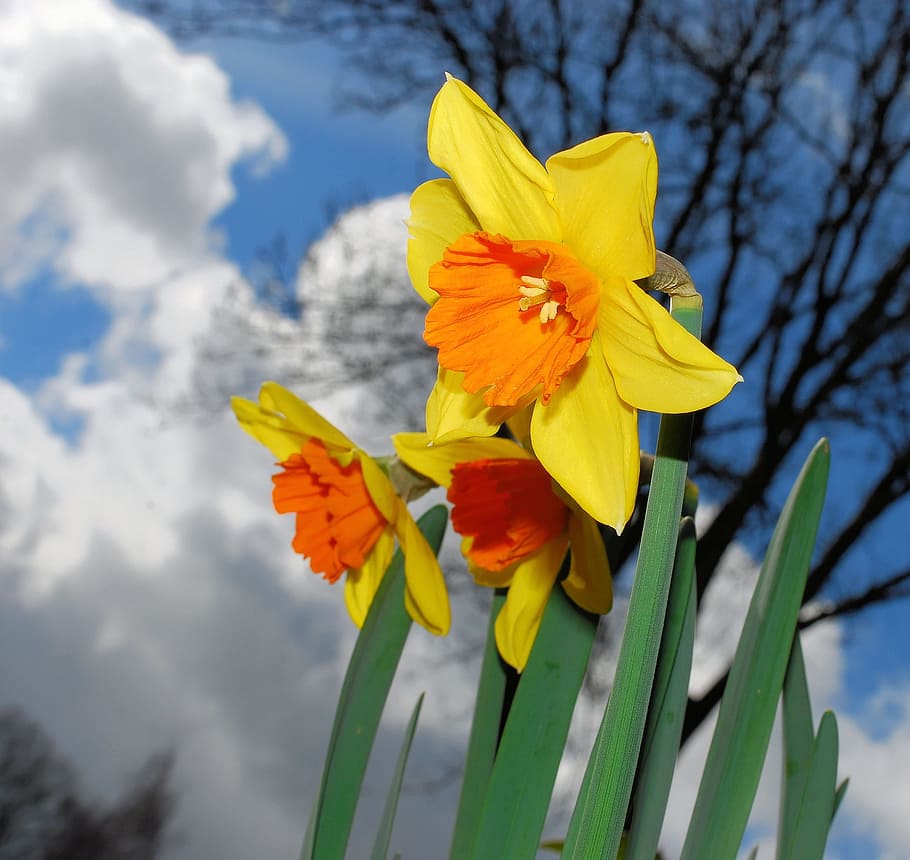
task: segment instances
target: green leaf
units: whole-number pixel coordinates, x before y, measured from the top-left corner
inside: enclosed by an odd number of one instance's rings
[[[702,860],[707,857],[734,857],[741,842],[755,794],[788,661],[825,494],[829,464],[829,446],[824,438],[816,445],[802,469],[775,528],[750,605],[731,668],[682,854],[680,860]]]
[[[838,738],[836,721],[832,712],[828,711],[823,714],[813,748],[810,768],[807,776],[795,825],[791,853],[784,856],[789,860],[822,860],[828,833],[834,813],[838,752]]]
[[[776,857],[780,858],[791,857],[798,816],[813,755],[814,737],[810,700],[799,636],[794,638],[784,682],[782,700],[783,756],[782,786]]]
[[[662,415],[638,559],[612,692],[589,761],[566,839],[562,860],[598,860],[617,856],[641,747],[666,610],[684,493],[692,420],[690,415]],[[696,336],[700,333],[701,300],[697,297],[678,299],[674,296],[672,315]]]
[[[527,665],[520,679],[499,747],[483,805],[483,811],[471,857],[477,860],[526,860],[537,852],[556,774],[598,623],[598,616],[582,611],[570,599],[558,585],[552,591]]]
[[[371,860],[387,860],[388,851],[392,833],[396,811],[403,783],[404,773],[417,725],[424,696],[422,692],[414,708],[406,729],[405,735],[390,785],[385,806],[371,857]]]
[[[505,600],[506,589],[497,589],[494,594],[490,612],[483,658],[456,819],[450,856],[454,860],[469,856],[480,821],[485,794],[492,770],[498,741],[506,686],[507,668],[499,656],[495,640],[495,621]]]
[[[695,637],[696,607],[695,564],[696,538],[694,522],[690,517],[681,522],[676,559],[668,602],[666,620],[658,658],[655,681],[642,750],[641,764],[638,771],[624,860],[653,860],[656,854],[679,747],[688,696],[688,687]]]
[[[411,624],[404,607],[404,560],[398,549],[378,589],[357,640],[350,660],[337,707],[320,787],[301,854],[302,860],[343,860],[362,781],[381,715]],[[446,526],[448,514],[445,506],[439,505],[426,512],[417,523],[434,551],[438,552]]]
[[[850,780],[846,777],[838,787],[835,796],[834,808],[832,814],[832,820],[839,809],[848,788]]]

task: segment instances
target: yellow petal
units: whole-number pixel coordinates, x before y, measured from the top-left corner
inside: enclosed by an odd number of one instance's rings
[[[428,132],[428,148],[430,159],[450,176],[484,230],[505,235],[513,239],[533,239],[559,241],[561,237],[557,213],[553,206],[554,193],[551,180],[543,166],[532,156],[514,133],[472,89],[450,76],[435,98],[430,114]]]
[[[567,537],[563,534],[547,542],[539,550],[516,565],[506,599],[495,623],[495,636],[498,648],[503,659],[519,671],[524,669],[539,628],[547,602],[567,548]]]
[[[389,478],[372,458],[362,452],[358,452],[358,457],[365,483],[370,496],[382,515],[389,522],[394,522],[400,511],[399,504],[400,500]]]
[[[598,319],[598,327],[603,336],[603,351],[622,399],[636,408],[655,412],[680,413],[702,409],[723,399],[741,378],[734,367],[719,357],[677,323],[661,305],[632,283],[616,278],[604,283]]]
[[[438,179],[425,182],[416,189],[410,199],[411,215],[407,222],[410,237],[407,249],[407,264],[412,283],[417,291],[426,302],[432,305],[439,295],[428,286],[428,272],[430,267],[442,259],[444,250],[461,235],[478,231],[480,227],[452,180]]]
[[[426,412],[427,429],[436,444],[477,436],[492,436],[508,417],[517,410],[513,407],[488,407],[480,395],[467,393],[463,387],[464,374],[439,367],[437,381],[427,401]]]
[[[382,578],[390,563],[394,547],[394,536],[391,529],[387,528],[382,533],[360,569],[349,569],[346,575],[344,593],[346,606],[353,621],[358,627],[362,627],[368,611]]]
[[[236,417],[242,428],[271,452],[278,462],[283,462],[293,454],[299,452],[309,437],[293,427],[287,419],[263,409],[259,404],[239,397],[232,397],[231,404]]]
[[[281,413],[287,418],[289,423],[308,438],[312,437],[322,441],[328,446],[350,450],[356,448],[352,441],[304,401],[282,386],[275,382],[270,381],[263,384],[260,391],[260,403],[264,409],[274,413]]]
[[[639,452],[636,411],[619,398],[613,378],[603,358],[596,332],[591,348],[585,357],[562,382],[547,405],[537,404],[532,415],[531,436],[534,450],[540,462],[577,504],[598,521],[612,526],[618,533],[622,530],[632,513],[637,492],[639,465]]]
[[[611,608],[613,599],[612,580],[609,564],[603,542],[596,522],[584,512],[578,511],[570,515],[568,528],[571,550],[571,560],[569,576],[561,583],[569,597],[579,606],[587,611],[600,614],[608,613]]]
[[[629,278],[642,278],[654,272],[654,199],[657,194],[657,157],[651,135],[622,133],[602,135],[551,157],[546,164],[556,189],[556,207],[562,220],[563,239],[581,261],[600,276],[623,275]]]
[[[399,511],[395,524],[396,532],[405,560],[405,606],[411,618],[435,635],[446,635],[450,626],[450,608],[444,579],[436,556],[407,510],[405,503],[398,499]]]
[[[507,425],[514,437],[522,446],[530,446],[530,425],[533,408],[533,404],[523,408],[507,419]]]
[[[513,441],[496,437],[492,438],[474,438],[456,441],[438,445],[431,445],[429,433],[399,433],[391,438],[398,456],[408,467],[432,480],[438,485],[448,487],[451,481],[451,471],[457,463],[486,459],[511,458],[531,458],[530,454]]]
[[[565,244],[590,268],[601,277],[612,274],[620,274],[632,279],[648,276],[655,271],[655,247],[652,223],[657,185],[657,156],[649,134],[614,133],[595,138],[552,156],[546,163],[556,189],[556,204],[562,223]]]

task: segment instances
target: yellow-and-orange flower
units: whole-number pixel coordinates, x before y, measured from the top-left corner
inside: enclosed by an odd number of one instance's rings
[[[296,532],[292,543],[293,549],[310,560],[312,569],[334,583],[346,570],[345,601],[353,622],[361,626],[392,555],[396,536],[405,558],[405,605],[412,618],[434,634],[447,634],[450,624],[450,610],[443,577],[436,557],[380,465],[301,399],[273,381],[262,386],[258,403],[236,397],[231,400],[235,415],[243,428],[272,452],[282,470],[274,476],[273,502],[278,513],[296,513]]]
[[[567,550],[571,546],[570,571],[560,584],[575,603],[589,612],[606,613],[612,606],[612,582],[605,550],[595,521],[554,488],[553,481],[536,458],[516,443],[502,438],[475,438],[430,446],[428,433],[404,433],[393,436],[396,453],[408,467],[447,488],[453,528],[463,537],[462,549],[475,580],[482,585],[508,588],[507,597],[495,625],[496,642],[502,658],[521,672],[525,667],[551,591]]]
[[[439,375],[427,405],[427,428],[434,442],[493,434],[499,425],[525,407],[531,408],[530,435],[533,451],[550,474],[592,517],[620,531],[631,516],[638,485],[639,457],[637,409],[674,413],[701,409],[722,399],[740,378],[735,369],[695,339],[633,281],[654,273],[656,252],[652,226],[658,163],[649,134],[615,133],[590,140],[539,163],[506,125],[471,88],[450,76],[434,100],[429,120],[428,149],[431,160],[452,178],[425,182],[412,194],[408,267],[415,288],[432,306],[426,317],[425,341],[438,349]]]

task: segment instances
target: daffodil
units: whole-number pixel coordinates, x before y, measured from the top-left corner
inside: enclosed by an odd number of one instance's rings
[[[591,613],[607,613],[612,606],[612,582],[604,546],[595,521],[554,488],[552,479],[533,455],[513,441],[499,438],[477,438],[430,446],[428,433],[404,433],[393,436],[396,452],[405,465],[448,489],[447,497],[453,506],[451,517],[453,528],[463,536],[462,549],[473,577],[481,585],[508,588],[507,598],[496,620],[495,637],[501,657],[521,672],[525,667],[550,594],[567,550],[571,546],[570,571],[560,584],[575,603]]]
[[[427,428],[434,442],[493,434],[500,424],[524,408],[531,408],[530,435],[534,453],[557,482],[594,518],[620,531],[631,516],[638,484],[639,455],[637,409],[674,413],[702,409],[722,399],[740,378],[735,369],[694,338],[634,282],[654,273],[656,252],[652,226],[658,163],[649,134],[613,133],[589,140],[539,163],[506,125],[468,86],[450,76],[434,100],[429,120],[428,149],[431,160],[451,177],[425,182],[412,194],[408,267],[415,289],[432,305],[426,317],[425,341],[438,349],[439,375],[427,406]]]
[[[450,612],[445,583],[436,557],[382,467],[301,399],[275,382],[266,382],[261,389],[258,403],[236,397],[231,400],[235,415],[243,428],[272,452],[282,470],[274,476],[273,502],[278,513],[296,513],[296,532],[292,543],[293,549],[310,560],[312,569],[334,583],[346,570],[345,603],[353,621],[361,626],[392,555],[396,537],[405,557],[405,605],[411,617],[435,635],[449,632]]]

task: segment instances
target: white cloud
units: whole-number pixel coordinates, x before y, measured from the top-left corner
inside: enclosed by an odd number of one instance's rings
[[[0,135],[4,142],[0,181],[5,191],[0,206],[0,253],[7,283],[19,281],[50,251],[62,278],[102,287],[135,288],[153,283],[196,260],[212,242],[209,220],[234,197],[229,169],[241,158],[259,157],[261,167],[283,157],[286,146],[283,136],[258,106],[232,102],[227,77],[205,56],[183,54],[147,21],[117,9],[107,0],[9,0],[0,9]]]

